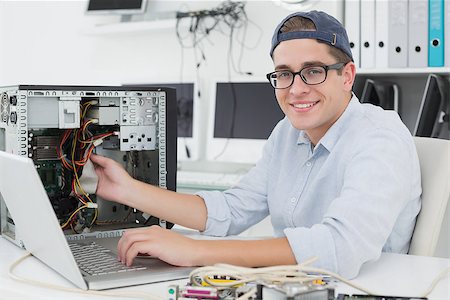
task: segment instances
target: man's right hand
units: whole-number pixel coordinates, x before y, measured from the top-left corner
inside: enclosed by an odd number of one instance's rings
[[[92,154],[90,158],[95,167],[95,171],[98,177],[98,182],[96,194],[105,200],[109,200],[124,204],[124,201],[131,192],[129,192],[130,189],[134,180],[125,170],[120,164],[111,159],[98,155]]]
[[[114,201],[134,208],[153,216],[190,228],[203,231],[206,225],[207,211],[206,206],[202,198],[196,195],[178,193],[133,179],[120,164],[111,159],[101,156],[92,154],[90,158],[94,165],[96,173],[98,177],[98,183],[96,193],[101,198]]]

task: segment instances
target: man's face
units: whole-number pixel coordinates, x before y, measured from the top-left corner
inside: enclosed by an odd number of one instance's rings
[[[301,80],[300,76],[295,75],[294,82],[289,88],[283,89],[276,89],[276,95],[279,105],[294,127],[300,130],[305,130],[312,142],[316,144],[332,125],[341,115],[345,109],[351,97],[351,90],[355,75],[355,68],[354,64],[350,62],[342,68],[342,75],[338,75],[337,70],[329,70],[326,80],[322,83],[317,85],[308,85]],[[320,43],[313,39],[295,39],[281,42],[274,51],[273,58],[275,70],[289,70],[293,72],[297,72],[306,66],[314,65],[319,66],[331,65],[339,62],[330,54],[326,44]]]

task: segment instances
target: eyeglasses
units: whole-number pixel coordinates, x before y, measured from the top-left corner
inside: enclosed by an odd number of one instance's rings
[[[299,75],[303,82],[309,85],[316,85],[322,83],[326,80],[328,70],[338,70],[342,68],[346,63],[336,63],[336,64],[325,66],[308,66],[303,68],[297,72],[293,72],[289,70],[281,70],[272,72],[265,75],[273,87],[273,88],[278,89],[282,89],[290,87],[294,81],[295,75]]]

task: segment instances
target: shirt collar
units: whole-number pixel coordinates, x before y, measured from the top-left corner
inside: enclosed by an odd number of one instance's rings
[[[303,144],[309,144],[311,142],[309,138],[306,133],[302,129],[301,131],[300,129],[299,134],[297,142],[298,145]]]
[[[343,131],[344,131],[349,127],[351,122],[354,118],[354,116],[359,114],[362,110],[362,105],[354,93],[348,105],[341,116],[339,118],[329,129],[321,139],[315,148],[317,148],[320,144],[330,152],[338,140]],[[303,144],[310,144],[311,142],[306,133],[302,129],[299,133],[299,136],[297,142],[298,145]]]

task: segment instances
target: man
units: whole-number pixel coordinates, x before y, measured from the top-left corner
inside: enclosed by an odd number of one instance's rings
[[[316,265],[350,278],[357,275],[362,264],[378,258],[382,251],[406,253],[420,206],[421,185],[418,160],[412,137],[395,112],[388,112],[374,106],[360,103],[352,91],[355,75],[355,69],[345,29],[337,20],[323,12],[313,11],[295,13],[285,18],[275,30],[270,53],[276,70],[267,76],[276,91],[277,101],[286,116],[274,129],[265,146],[262,158],[237,186],[224,192],[201,192],[196,195],[184,195],[162,189],[133,180],[116,162],[99,156],[92,156],[99,179],[97,194],[104,198],[119,202],[180,225],[198,230],[206,234],[218,236],[238,234],[270,214],[276,237],[272,239],[244,241],[240,240],[194,240],[156,226],[126,231],[118,244],[119,258],[129,266],[138,253],[148,253],[172,264],[184,266],[208,265],[220,262],[248,266],[263,266],[299,263],[312,256],[319,256]]]

